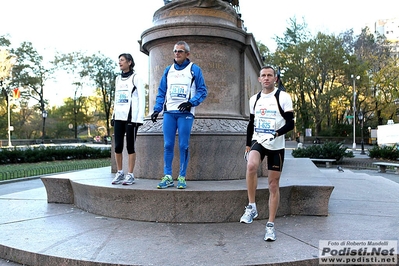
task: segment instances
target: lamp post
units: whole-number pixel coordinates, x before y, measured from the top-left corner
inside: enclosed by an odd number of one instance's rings
[[[42,138],[42,144],[44,144],[45,130],[45,121],[47,117],[48,114],[46,110],[43,110],[42,115],[43,119],[43,123]]]
[[[10,102],[9,97],[10,97],[8,93],[7,95],[7,103],[8,119],[8,147],[12,147],[11,138],[11,125],[10,108]]]
[[[351,77],[353,80],[353,150],[357,149],[356,148],[355,131],[356,111],[356,97],[355,82],[356,78],[358,80],[360,79],[360,76],[357,76],[355,77],[352,73]]]
[[[364,120],[363,122],[364,117],[362,112],[360,108],[360,110],[358,114],[358,118],[361,123],[361,153],[359,153],[363,155],[365,154],[364,149],[364,145],[363,130],[363,126]]]
[[[74,129],[74,137],[76,141],[77,139],[77,112],[78,114],[77,105],[77,89],[75,90],[74,101],[74,124],[75,128]]]
[[[7,117],[8,121],[7,124],[8,142],[8,147],[12,147],[11,138],[11,131],[13,131],[13,126],[11,126],[11,117],[10,100],[10,91],[8,86],[9,82],[4,82],[6,86],[7,87],[3,87],[3,82],[4,81],[0,80],[0,89],[4,89],[6,91],[7,109]]]

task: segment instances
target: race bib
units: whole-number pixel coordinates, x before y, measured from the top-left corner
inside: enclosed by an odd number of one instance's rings
[[[116,104],[127,104],[128,102],[128,92],[127,90],[119,91],[121,90],[117,91],[116,92],[115,96],[116,102],[115,100]]]
[[[272,134],[275,132],[276,128],[276,120],[273,118],[265,118],[261,117],[257,119],[257,122],[255,126],[255,132],[260,133],[268,133]]]
[[[183,84],[172,84],[170,87],[170,97],[173,99],[186,99],[187,97],[188,90],[188,86]]]

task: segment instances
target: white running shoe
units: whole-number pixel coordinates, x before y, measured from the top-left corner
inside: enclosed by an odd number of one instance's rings
[[[121,184],[123,182],[124,178],[124,173],[122,172],[117,172],[113,180],[112,179],[112,184],[116,185],[117,184]]]
[[[245,207],[245,212],[242,216],[240,220],[240,223],[245,223],[249,224],[253,222],[253,218],[254,219],[258,217],[258,212],[256,210],[252,209],[252,207],[253,206],[249,205]]]
[[[134,175],[129,173],[129,174],[126,175],[126,177],[122,183],[122,185],[131,185],[135,183]]]
[[[266,225],[266,229],[265,229],[266,231],[264,239],[266,241],[275,241],[276,239],[275,229],[273,224],[271,223],[267,223]]]

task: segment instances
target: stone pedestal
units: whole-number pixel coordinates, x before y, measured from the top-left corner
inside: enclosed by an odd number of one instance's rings
[[[43,184],[45,184],[49,203],[67,203],[91,213],[111,217],[141,221],[175,223],[201,223],[238,222],[243,212],[243,208],[247,203],[246,180],[189,181],[187,189],[182,190],[174,188],[164,189],[157,189],[156,185],[159,181],[147,179],[138,179],[133,186],[111,185],[112,175],[105,173],[103,168],[98,168],[50,176],[42,177]],[[280,202],[277,216],[294,215],[328,215],[328,207],[330,195],[334,188],[329,181],[308,158],[286,159],[284,171],[280,184]],[[269,190],[267,178],[259,178],[256,198],[259,214],[258,219],[266,219],[268,215],[268,206]]]
[[[240,179],[245,179],[246,161],[244,160],[245,138],[240,134],[233,135],[230,131],[226,134],[222,132],[210,134],[206,133],[202,134],[195,130],[191,137],[190,144],[190,161],[187,171],[187,180],[217,180]],[[163,175],[163,135],[158,133],[140,133],[137,138],[136,161],[134,172],[135,177],[139,178],[154,179],[160,179]],[[179,162],[179,151],[177,145],[175,145],[174,153],[175,157],[173,164],[174,177],[178,176]],[[114,143],[112,139],[111,150],[111,170],[113,174],[117,171],[113,149],[114,149]],[[123,151],[123,169],[126,174],[128,170],[128,155],[125,148]],[[267,164],[265,159],[257,175],[267,177]],[[145,128],[150,129],[155,126],[161,126],[162,122],[152,126],[152,122],[148,122],[141,131],[145,132]],[[207,172],[215,173],[218,176],[210,176]],[[202,125],[207,121],[195,121]],[[223,164],[221,165],[211,162],[216,161]],[[176,136],[176,144],[178,143],[178,136]],[[243,121],[235,121],[239,124]],[[219,159],[215,156],[223,156]]]
[[[196,116],[190,141],[190,159],[186,179],[191,180],[211,180],[244,179],[246,166],[243,157],[245,149],[246,130],[249,113],[248,102],[250,97],[261,89],[257,79],[261,63],[260,56],[253,36],[242,29],[242,22],[239,16],[231,6],[223,1],[174,1],[160,9],[154,14],[154,26],[144,32],[141,37],[141,51],[149,55],[149,116],[152,112],[160,80],[164,71],[165,67],[173,63],[174,55],[172,51],[175,43],[182,40],[187,42],[190,46],[190,60],[201,67],[208,90],[208,96],[202,104],[196,108]],[[156,123],[148,121],[140,128],[137,140],[137,157],[135,171],[135,175],[141,178],[153,178],[158,179],[163,176],[163,152],[162,113]],[[175,157],[173,167],[173,177],[177,178],[179,167],[179,154],[176,142]]]

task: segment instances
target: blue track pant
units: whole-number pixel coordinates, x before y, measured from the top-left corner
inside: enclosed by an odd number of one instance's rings
[[[190,113],[186,112],[182,113],[173,113],[165,112],[163,116],[164,149],[164,175],[172,175],[172,164],[174,156],[174,146],[175,142],[176,132],[178,132],[180,159],[179,175],[184,176],[185,178],[189,159],[189,143],[191,131],[194,120],[194,116]]]

